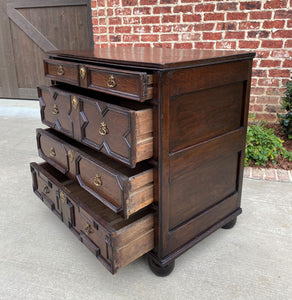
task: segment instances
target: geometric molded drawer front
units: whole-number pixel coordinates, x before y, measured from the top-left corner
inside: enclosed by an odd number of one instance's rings
[[[64,174],[78,181],[81,186],[99,200],[115,212],[120,212],[126,218],[153,202],[153,170],[149,169],[148,165],[141,164],[134,169],[131,169],[121,164],[110,159],[102,154],[92,150],[65,137],[50,129],[47,130],[37,129],[37,137],[38,147],[40,156]]]
[[[134,168],[138,162],[151,158],[153,154],[153,140],[152,109],[142,104],[108,96],[102,96],[101,100],[94,98],[97,95],[86,96],[58,89],[59,88],[40,86],[38,92],[40,101],[42,122],[50,127],[55,129],[94,149],[102,152]],[[106,102],[108,100],[116,104]],[[122,105],[115,105],[120,103]]]
[[[142,102],[152,98],[153,88],[152,86],[153,82],[152,76],[144,72],[140,72],[125,70],[120,70],[111,68],[99,67],[74,63],[58,60],[44,60],[44,69],[46,77],[56,81],[68,83],[104,93]]]
[[[32,162],[31,169],[33,178],[42,178],[48,182],[54,182],[56,199],[62,204],[60,211],[63,217],[62,220],[88,249],[105,265],[107,269],[114,273],[118,270],[154,248],[154,218],[152,213],[148,210],[144,211],[125,221],[102,204],[97,202],[95,198],[85,191],[75,182],[71,181],[46,163],[39,165]],[[41,199],[41,194],[37,192],[36,180],[34,179],[34,190]]]

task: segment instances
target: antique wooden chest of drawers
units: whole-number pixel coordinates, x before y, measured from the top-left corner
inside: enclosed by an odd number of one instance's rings
[[[80,51],[57,51],[48,53],[49,57],[44,63],[45,76],[51,80],[51,87],[42,86],[38,88],[42,122],[51,129],[37,129],[37,142],[39,154],[46,162],[42,164],[31,163],[34,192],[71,230],[112,273],[148,252],[149,265],[154,273],[161,276],[167,275],[173,270],[175,258],[217,229],[234,227],[237,216],[241,213],[240,202],[242,185],[245,139],[247,123],[253,53],[213,51],[123,47]]]

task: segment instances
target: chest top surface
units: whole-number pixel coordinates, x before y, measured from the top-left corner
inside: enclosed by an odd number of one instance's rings
[[[163,69],[193,65],[206,64],[215,62],[236,60],[241,59],[248,59],[254,57],[255,53],[239,51],[211,50],[172,49],[162,48],[125,47],[119,47],[117,48],[99,48],[91,50],[61,50],[48,52],[48,55],[53,58],[64,59],[82,60],[84,61],[102,63],[108,63],[120,65],[129,65],[141,67]]]

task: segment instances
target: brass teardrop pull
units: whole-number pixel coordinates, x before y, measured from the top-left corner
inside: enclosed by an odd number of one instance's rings
[[[80,70],[80,76],[82,80],[84,80],[86,75],[86,71],[85,67],[81,67]]]
[[[62,203],[65,204],[66,202],[66,198],[65,194],[61,191],[60,192],[60,198]]]
[[[70,150],[68,150],[68,157],[70,162],[72,163],[74,158],[73,152]]]
[[[55,103],[53,107],[52,114],[55,115],[59,113],[59,111],[58,107]]]
[[[78,100],[76,96],[73,96],[71,102],[74,109],[76,109],[78,105]]]
[[[61,76],[64,75],[65,71],[64,73],[64,69],[62,65],[59,65],[57,69],[57,75]]]
[[[43,189],[44,193],[46,194],[50,193],[50,191],[48,187],[49,186],[45,186]]]
[[[99,134],[103,136],[107,135],[109,132],[107,125],[106,126],[105,122],[101,122],[99,130]]]
[[[56,153],[54,147],[51,147],[50,150],[49,155],[52,157],[56,156]]]
[[[114,76],[115,75],[110,75],[108,80],[107,83],[108,87],[113,88],[116,86],[116,82]]]
[[[96,175],[93,181],[94,185],[98,187],[102,185],[102,180],[100,175],[96,174]]]
[[[92,229],[91,225],[87,223],[85,228],[84,229],[85,233],[88,235],[93,232]]]

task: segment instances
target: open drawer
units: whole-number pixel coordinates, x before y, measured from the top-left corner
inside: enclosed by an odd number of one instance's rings
[[[128,165],[133,168],[139,162],[151,158],[153,154],[153,141],[152,108],[145,104],[127,100],[120,98],[88,91],[84,91],[85,95],[74,92],[73,87],[68,91],[54,87],[39,86],[38,89],[41,111],[41,118],[43,123],[92,148]]]
[[[153,170],[145,163],[141,163],[134,169],[129,168],[111,159],[104,155],[74,141],[50,129],[45,130],[41,129],[37,129],[37,140],[39,155],[45,160],[61,172],[71,178],[77,180],[82,187],[115,212],[121,213],[126,218],[153,202]]]
[[[116,273],[118,269],[122,268],[128,264],[154,248],[154,220],[153,213],[147,208],[127,220],[124,220],[101,203],[97,201],[94,197],[84,190],[75,182],[70,180],[60,173],[47,163],[42,164],[30,163],[33,180],[33,189],[37,196],[41,198],[43,187],[43,181],[50,182],[54,187],[54,192],[51,193],[52,201],[59,204],[62,220],[88,248],[112,273]]]

